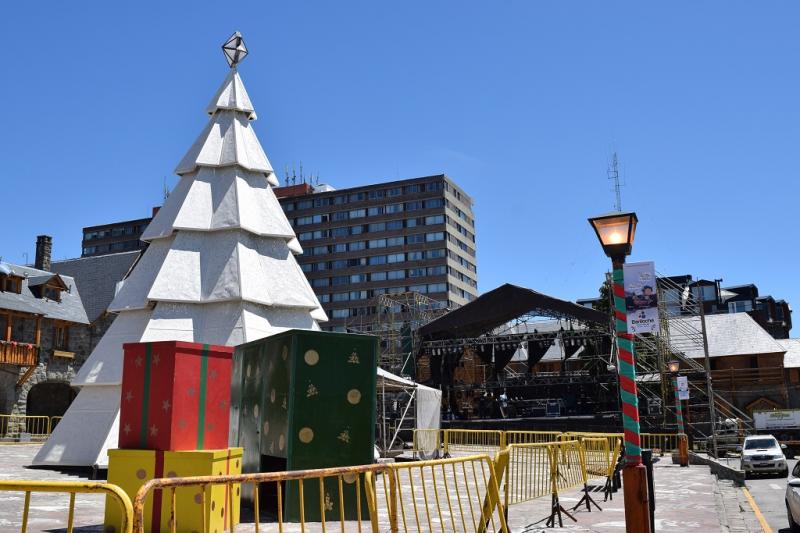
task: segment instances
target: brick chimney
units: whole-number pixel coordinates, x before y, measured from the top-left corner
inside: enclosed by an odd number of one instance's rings
[[[49,272],[51,268],[52,237],[48,235],[37,235],[35,258],[35,268]]]

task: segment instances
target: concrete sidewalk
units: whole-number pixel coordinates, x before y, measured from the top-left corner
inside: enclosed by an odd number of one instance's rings
[[[667,456],[655,464],[656,508],[656,532],[718,531],[727,532],[753,532],[762,530],[741,489],[725,481],[717,482],[707,466],[694,466],[683,468],[673,465]],[[603,502],[602,484],[598,482],[598,486],[593,486],[591,494],[603,511],[586,512],[584,508],[574,512],[577,523],[564,516],[564,528],[544,529],[544,520],[550,513],[550,496],[512,506],[509,511],[509,524],[512,531],[523,533],[563,530],[619,533],[625,530],[622,491],[615,493],[612,501]],[[25,468],[38,449],[38,445],[8,445],[0,447],[0,479],[73,480],[86,478],[45,470]],[[68,503],[67,495],[33,494],[31,501],[31,516],[28,531],[65,531]],[[104,496],[79,495],[76,500],[76,532],[102,531]],[[22,517],[23,493],[0,492],[0,531],[19,531]],[[582,491],[575,489],[562,493],[561,505],[569,510],[581,499]],[[243,524],[236,531],[251,531],[253,525]]]
[[[753,511],[746,503],[742,490],[725,481],[718,482],[707,466],[691,466],[685,469],[673,464],[667,456],[654,464],[656,510],[655,515],[655,527],[657,532],[718,531],[725,532],[734,531],[739,532],[762,531]],[[527,533],[562,530],[617,533],[625,531],[624,508],[622,490],[613,495],[613,501],[603,502],[603,494],[599,485],[591,494],[603,510],[587,512],[583,506],[572,515],[578,520],[574,522],[564,515],[564,528],[545,528],[542,519],[550,515],[550,498],[544,498],[513,506],[509,509],[509,525],[513,531]],[[583,492],[577,490],[570,490],[561,495],[560,500],[563,507],[569,510],[577,504]]]

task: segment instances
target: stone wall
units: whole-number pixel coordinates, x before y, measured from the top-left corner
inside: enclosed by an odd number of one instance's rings
[[[116,315],[104,313],[92,325],[72,325],[69,329],[68,351],[74,352],[74,358],[56,357],[53,352],[53,341],[55,326],[54,321],[45,319],[42,322],[39,359],[39,363],[33,373],[21,387],[17,387],[16,383],[26,372],[27,368],[20,368],[17,372],[0,371],[0,414],[14,414],[23,415],[27,414],[28,394],[32,388],[41,383],[62,383],[68,385],[112,323]],[[15,321],[13,338],[25,342],[35,342],[35,321],[30,319]]]

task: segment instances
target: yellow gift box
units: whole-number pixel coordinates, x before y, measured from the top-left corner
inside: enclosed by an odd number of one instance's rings
[[[117,485],[125,491],[133,501],[139,488],[151,479],[162,478],[241,474],[242,447],[217,450],[167,451],[120,449],[109,450],[108,482]],[[239,522],[240,484],[226,485],[207,485],[204,492],[200,485],[175,488],[175,508],[176,530],[189,532],[198,531],[222,531]],[[170,522],[172,502],[172,488],[161,490],[151,490],[145,500],[144,513],[145,532],[171,532]],[[119,504],[107,497],[105,515],[106,532],[118,532],[121,521]]]

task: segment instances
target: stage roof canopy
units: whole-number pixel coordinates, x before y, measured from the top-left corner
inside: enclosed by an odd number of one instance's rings
[[[573,320],[607,326],[609,322],[608,316],[601,312],[567,301],[548,296],[533,290],[510,284],[505,284],[480,296],[471,302],[442,316],[420,328],[419,333],[424,341],[440,340],[455,338],[474,338],[490,332],[515,318],[528,314],[557,319]]]

